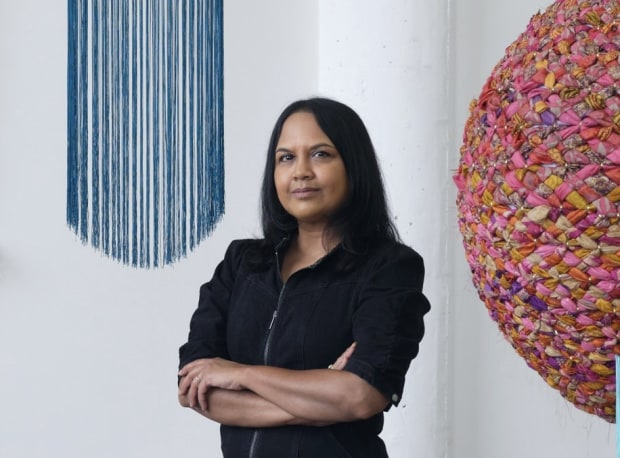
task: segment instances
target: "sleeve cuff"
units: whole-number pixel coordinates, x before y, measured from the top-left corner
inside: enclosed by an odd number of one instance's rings
[[[354,359],[350,359],[347,363],[343,370],[348,371],[357,375],[383,394],[388,398],[390,403],[386,409],[387,411],[391,405],[398,406],[402,396],[404,380],[399,382],[395,380],[391,380],[388,376],[381,373],[370,365],[360,360]]]

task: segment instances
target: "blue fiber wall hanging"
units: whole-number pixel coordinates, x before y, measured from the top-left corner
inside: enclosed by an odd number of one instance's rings
[[[83,243],[126,265],[143,268],[160,267],[170,264],[185,256],[210,234],[224,213],[223,84],[223,0],[109,0],[68,0],[67,125],[67,223]]]

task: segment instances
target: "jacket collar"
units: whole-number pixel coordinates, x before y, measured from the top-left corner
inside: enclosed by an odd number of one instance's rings
[[[274,253],[278,270],[278,273],[280,270],[280,261],[282,252],[286,249],[292,240],[295,235],[287,235],[282,238],[274,248]],[[341,241],[335,247],[315,262],[306,268],[312,269],[316,267],[320,264],[325,260],[331,258],[344,249]]]

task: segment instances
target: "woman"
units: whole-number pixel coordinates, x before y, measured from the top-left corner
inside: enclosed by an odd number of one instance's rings
[[[212,280],[201,287],[198,307],[192,316],[188,342],[180,348],[179,403],[221,424],[222,451],[225,457],[387,457],[385,446],[379,436],[383,423],[383,412],[400,401],[406,372],[424,333],[423,316],[431,307],[422,293],[424,270],[421,256],[400,243],[389,216],[380,171],[372,143],[363,122],[350,107],[330,99],[315,98],[294,102],[285,109],[277,121],[270,140],[262,186],[262,212],[263,240],[232,241]]]

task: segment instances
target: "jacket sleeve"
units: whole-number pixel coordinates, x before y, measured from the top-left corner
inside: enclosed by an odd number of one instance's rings
[[[413,358],[417,355],[420,342],[424,334],[423,316],[430,310],[430,304],[422,292],[424,276],[424,266],[422,258],[413,250],[403,245],[398,245],[383,252],[376,261],[371,263],[362,279],[357,309],[353,317],[353,335],[356,342],[356,350],[346,365],[345,369],[358,375],[388,397],[392,405],[398,405],[402,395],[406,373]]]
[[[197,359],[219,357],[228,358],[226,334],[228,307],[240,262],[243,245],[242,241],[234,241],[229,246],[223,259],[216,268],[212,279],[200,287],[198,306],[191,318],[188,340],[179,350],[179,368]]]

